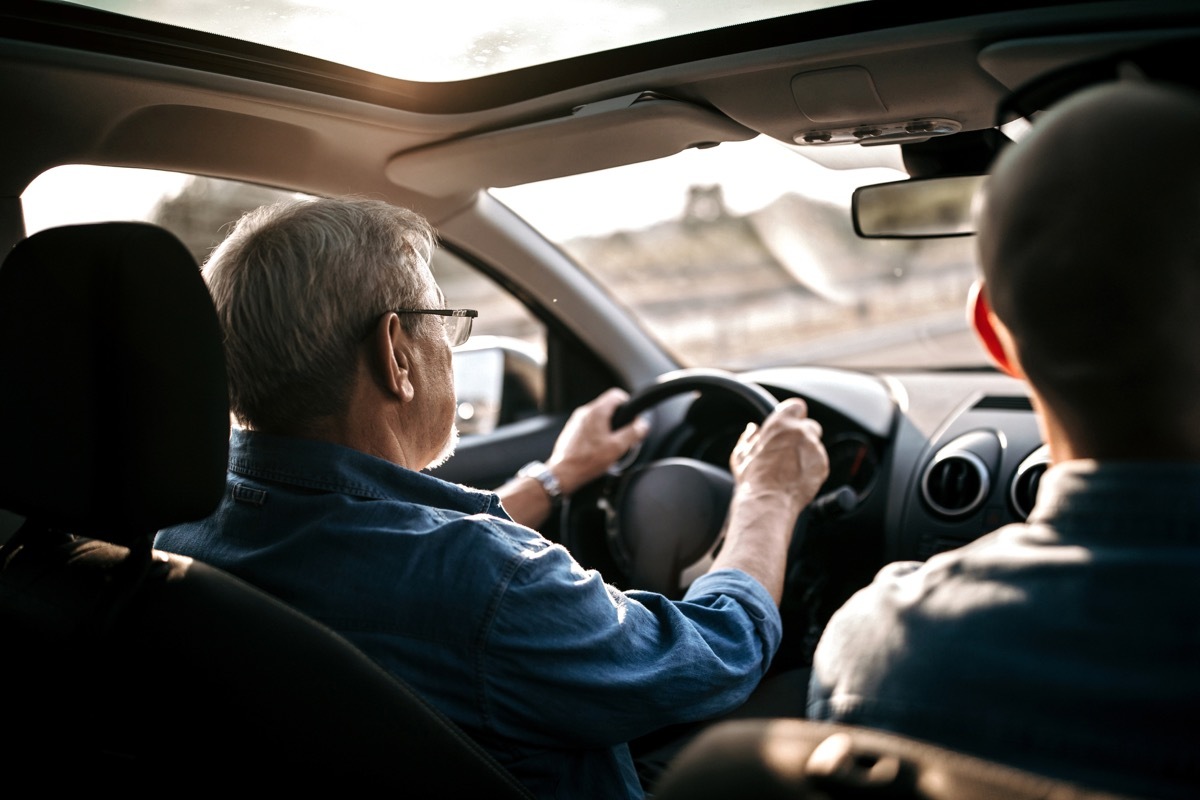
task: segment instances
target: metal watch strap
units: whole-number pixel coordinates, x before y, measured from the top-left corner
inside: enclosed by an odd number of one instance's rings
[[[561,487],[558,480],[551,470],[542,461],[532,461],[522,467],[517,473],[518,477],[528,477],[534,479],[542,486],[552,503],[558,501],[562,494]]]

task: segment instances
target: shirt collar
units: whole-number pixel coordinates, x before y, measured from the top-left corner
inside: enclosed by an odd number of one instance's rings
[[[1107,533],[1128,537],[1134,531],[1140,543],[1155,540],[1200,543],[1200,464],[1192,462],[1168,462],[1102,461],[1079,459],[1059,463],[1049,468],[1041,479],[1033,512],[1029,516],[1029,523],[1050,523],[1056,528],[1103,535]]]
[[[234,428],[230,443],[229,470],[241,476],[313,490],[335,492],[376,500],[400,500],[455,510],[466,514],[483,513],[506,517],[495,494],[444,481],[431,475],[402,467],[388,461],[348,447],[327,442]]]

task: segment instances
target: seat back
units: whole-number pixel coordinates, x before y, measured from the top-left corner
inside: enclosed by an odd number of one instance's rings
[[[24,521],[0,551],[0,719],[4,727],[6,775],[19,786],[23,777],[40,787],[88,789],[111,784],[130,794],[161,794],[164,781],[191,788],[388,789],[409,797],[474,796],[526,798],[531,795],[456,726],[340,636],[248,584],[202,563],[150,549],[158,528],[203,517],[214,510],[224,490],[229,424],[225,368],[216,313],[193,258],[176,238],[154,225],[108,223],[44,230],[17,244],[0,267],[0,507]]]

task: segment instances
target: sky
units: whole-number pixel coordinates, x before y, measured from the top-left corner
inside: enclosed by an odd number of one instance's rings
[[[39,176],[23,193],[22,200],[28,234],[57,225],[114,220],[145,220],[159,198],[176,194],[188,178],[184,175],[146,170],[109,168],[84,165],[72,165],[53,169]]]

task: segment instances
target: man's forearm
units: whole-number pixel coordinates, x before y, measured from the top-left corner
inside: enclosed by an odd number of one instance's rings
[[[512,519],[518,523],[537,530],[549,517],[553,509],[553,502],[542,485],[531,477],[514,477],[496,490],[503,506]]]
[[[725,540],[712,566],[712,570],[729,568],[742,570],[760,582],[778,605],[782,596],[786,567],[787,554],[799,512],[794,496],[775,492],[756,493],[740,489],[734,495],[726,525]]]

